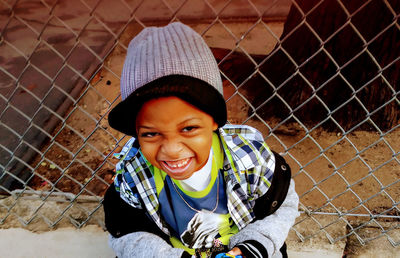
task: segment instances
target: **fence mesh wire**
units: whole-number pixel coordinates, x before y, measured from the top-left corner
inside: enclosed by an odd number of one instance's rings
[[[291,231],[303,241],[323,233],[332,244],[353,235],[362,244],[384,236],[395,247],[400,241],[392,233],[400,227],[400,163],[399,88],[400,51],[399,1],[348,1],[330,0],[313,1],[201,0],[161,0],[157,1],[131,0],[106,1],[90,0],[0,0],[0,193],[0,224],[11,225],[14,218],[25,226],[42,219],[52,228],[65,219],[77,227],[93,222],[102,225],[101,206],[102,197],[113,178],[115,161],[111,156],[127,141],[127,137],[108,127],[107,114],[119,100],[119,79],[128,44],[131,38],[147,26],[160,26],[175,21],[185,22],[202,35],[212,49],[221,70],[230,123],[250,124],[262,132],[270,148],[282,153],[291,165],[303,213]],[[345,230],[339,232],[332,228],[341,224]],[[371,11],[376,13],[376,19],[370,18]]]

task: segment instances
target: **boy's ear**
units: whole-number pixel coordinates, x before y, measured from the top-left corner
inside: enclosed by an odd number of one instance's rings
[[[217,130],[218,129],[218,125],[213,119],[213,123],[212,127],[213,131]]]

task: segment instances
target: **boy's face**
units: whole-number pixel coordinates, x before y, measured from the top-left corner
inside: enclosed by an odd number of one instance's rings
[[[137,116],[136,123],[136,128],[139,142],[142,152],[146,158],[151,164],[164,171],[171,177],[178,180],[187,179],[196,171],[203,167],[206,163],[208,159],[212,143],[212,134],[218,127],[211,116],[177,97],[163,97],[148,101],[142,107]]]

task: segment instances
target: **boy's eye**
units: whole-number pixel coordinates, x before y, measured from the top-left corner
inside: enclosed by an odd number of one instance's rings
[[[158,135],[158,133],[156,132],[143,132],[145,133],[141,133],[140,136],[144,138],[152,138]]]
[[[198,128],[198,126],[188,126],[186,127],[185,127],[181,130],[184,132],[191,132]]]

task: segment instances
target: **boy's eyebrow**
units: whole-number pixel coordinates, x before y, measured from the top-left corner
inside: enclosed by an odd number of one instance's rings
[[[194,117],[190,117],[188,118],[183,121],[177,124],[180,125],[190,122],[192,120],[202,120],[200,118]]]
[[[143,125],[139,125],[138,128],[139,130],[140,128],[147,129],[154,129],[154,127]]]

